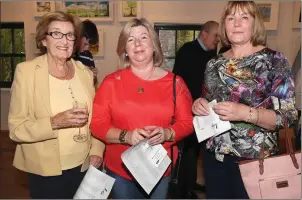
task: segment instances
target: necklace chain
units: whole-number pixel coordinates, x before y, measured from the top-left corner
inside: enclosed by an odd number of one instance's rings
[[[147,81],[151,78],[154,73],[155,69],[155,67],[153,67],[153,69],[150,75],[145,79],[143,80]],[[138,89],[138,93],[143,93],[144,92],[144,88],[141,86],[139,86]]]
[[[70,67],[67,66],[67,71],[65,76],[61,77],[60,77],[53,75],[49,70],[49,74],[56,78],[62,79],[66,79],[66,77],[67,77],[69,73]]]

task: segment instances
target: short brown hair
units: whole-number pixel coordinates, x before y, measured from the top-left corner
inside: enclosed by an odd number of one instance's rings
[[[221,19],[219,31],[220,38],[223,46],[230,46],[231,44],[228,38],[227,38],[225,26],[225,21],[227,16],[235,12],[239,9],[246,11],[254,18],[254,22],[253,31],[252,35],[251,40],[253,46],[261,45],[265,45],[265,41],[266,33],[262,17],[256,4],[254,1],[230,1],[226,6],[223,12]]]
[[[78,18],[66,13],[59,11],[55,12],[50,12],[41,17],[41,18],[36,28],[36,34],[35,38],[37,46],[41,53],[44,54],[47,52],[47,48],[42,44],[42,42],[45,38],[48,31],[49,26],[52,22],[57,21],[65,22],[69,22],[73,25],[76,37],[75,43],[75,47],[76,47],[78,42],[79,42],[82,27],[81,26],[81,22]],[[76,48],[74,48],[75,52]]]
[[[120,61],[120,65],[125,67],[129,65],[129,59],[126,55],[126,46],[130,33],[131,28],[133,27],[142,26],[146,28],[152,40],[154,51],[153,56],[153,60],[154,66],[159,67],[160,67],[163,62],[163,54],[158,36],[155,31],[153,27],[151,25],[146,19],[142,18],[138,19],[139,18],[134,18],[127,22],[126,24],[122,30],[119,37],[117,48],[117,53],[119,57]]]

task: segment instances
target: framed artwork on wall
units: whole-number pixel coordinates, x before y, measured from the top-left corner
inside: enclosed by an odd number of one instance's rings
[[[118,2],[118,21],[122,22],[126,22],[133,18],[140,18],[141,16],[141,3],[138,1],[122,1]]]
[[[34,3],[35,8],[35,12],[34,16],[36,17],[40,17],[49,12],[51,12],[55,11],[55,2],[53,1],[35,1]]]
[[[62,4],[62,10],[72,15],[79,17],[83,19],[89,19],[92,21],[113,21],[113,15],[114,17],[113,10],[113,4],[111,1],[107,0],[108,1],[63,1]]]
[[[292,27],[295,28],[301,28],[301,3],[300,1],[296,1],[295,3],[294,1],[293,14]]]
[[[266,30],[277,30],[278,24],[279,5],[279,2],[275,1],[255,1],[262,16]]]
[[[104,40],[105,42],[104,37],[104,28],[97,27],[99,36],[99,44],[95,45],[91,45],[89,48],[89,50],[95,58],[96,57],[104,57]]]

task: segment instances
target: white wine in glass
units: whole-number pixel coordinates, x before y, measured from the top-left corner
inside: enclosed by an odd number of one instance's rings
[[[83,134],[81,132],[81,127],[79,127],[78,130],[78,134],[77,134],[73,136],[73,140],[76,142],[82,143],[87,141],[88,138],[87,133]],[[73,103],[73,108],[81,108],[86,109],[86,113],[85,114],[88,113],[88,107],[87,102],[79,102],[77,101]],[[75,114],[84,114],[83,112],[78,112]]]

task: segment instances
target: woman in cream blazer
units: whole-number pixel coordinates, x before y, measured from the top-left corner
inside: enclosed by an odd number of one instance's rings
[[[10,138],[17,142],[17,146],[13,163],[14,167],[29,173],[29,185],[32,198],[72,198],[78,187],[89,165],[96,167],[101,166],[105,146],[102,142],[91,136],[89,129],[91,118],[92,103],[95,92],[93,84],[93,74],[86,66],[70,58],[79,32],[75,18],[62,12],[48,13],[41,18],[37,27],[36,42],[43,55],[32,60],[21,63],[17,66],[11,90],[11,100],[9,114],[9,122]],[[73,105],[78,104],[79,100],[86,102],[88,108],[77,108]],[[82,141],[76,139],[79,133],[83,134]]]

